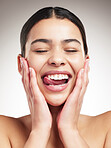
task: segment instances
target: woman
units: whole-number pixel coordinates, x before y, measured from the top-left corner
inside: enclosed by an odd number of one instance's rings
[[[8,117],[0,116],[0,147],[7,148],[66,148],[111,148],[111,113],[109,112],[103,114],[95,117],[80,115],[81,106],[82,106],[83,99],[87,86],[88,82],[89,60],[88,52],[84,28],[81,22],[74,14],[67,10],[63,8],[57,7],[48,7],[40,10],[33,15],[25,24],[22,29],[21,34],[21,55],[18,56],[18,70],[22,77],[22,80],[26,93],[31,114],[27,116],[23,117],[17,119]]]

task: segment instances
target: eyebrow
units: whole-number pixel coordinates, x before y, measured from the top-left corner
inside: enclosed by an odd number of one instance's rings
[[[37,39],[33,41],[32,41],[31,45],[38,42],[49,43],[53,42],[51,41],[53,40],[45,39]],[[65,43],[76,42],[80,44],[81,45],[80,41],[76,39],[66,39],[61,42]]]
[[[81,45],[80,41],[76,39],[66,39],[62,41],[65,43],[76,42],[80,44]]]
[[[51,40],[45,39],[37,39],[33,41],[32,41],[31,45],[38,42],[49,43],[51,43]]]

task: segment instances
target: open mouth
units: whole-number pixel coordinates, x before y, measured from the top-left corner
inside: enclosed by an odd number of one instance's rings
[[[51,72],[44,74],[42,77],[43,84],[49,89],[53,91],[59,91],[64,90],[67,86],[68,83],[71,77],[72,77],[71,74],[64,72],[65,73],[61,72],[63,73],[58,72],[54,73],[56,72]]]
[[[69,79],[68,75],[59,74],[55,74],[53,75],[48,75],[43,77],[43,79],[42,79],[44,84],[47,85],[62,85],[66,83],[68,83]]]

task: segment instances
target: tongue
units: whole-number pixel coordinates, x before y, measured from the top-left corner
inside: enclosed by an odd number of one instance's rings
[[[47,85],[60,85],[65,83],[67,81],[65,79],[61,80],[53,80],[47,77],[44,77],[43,82]]]

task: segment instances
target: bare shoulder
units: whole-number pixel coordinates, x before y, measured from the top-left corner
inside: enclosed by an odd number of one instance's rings
[[[6,132],[8,133],[6,134],[10,134],[10,131],[12,131],[16,129],[16,130],[19,129],[19,130],[23,128],[25,131],[25,126],[24,122],[21,121],[23,120],[19,120],[23,118],[24,117],[20,118],[17,118],[11,117],[0,115],[0,130]]]
[[[111,146],[111,111],[109,111],[107,112],[96,117],[96,119],[97,117],[99,121],[99,125],[102,125],[102,129],[105,131],[105,135],[104,148],[110,148]]]
[[[9,146],[9,148],[12,147],[16,147],[18,148],[23,146],[28,136],[28,133],[27,128],[23,122],[18,118],[9,117],[1,115],[0,116],[0,147],[8,148]]]
[[[96,116],[91,116],[83,115],[82,114],[80,119],[79,126],[80,132],[82,136],[86,141],[91,148],[97,147],[100,148],[98,147],[110,148],[111,146],[111,111],[107,111],[109,112],[106,112]]]
[[[95,125],[93,124],[102,126],[106,125],[106,127],[111,127],[111,111],[109,111],[104,113],[103,113],[96,116],[95,116],[81,115],[81,116],[83,120],[82,123],[85,119],[85,122],[88,121],[88,123],[93,123],[91,124]]]
[[[109,112],[106,112],[97,116],[94,117],[94,120],[97,122],[99,122],[97,123],[103,126],[103,128],[107,128],[107,129],[111,128],[111,111],[107,111]]]
[[[86,116],[86,119],[88,119],[88,124],[89,122],[90,126],[92,126],[98,129],[100,129],[105,132],[107,132],[111,127],[111,111],[110,111],[103,113],[96,116]]]

